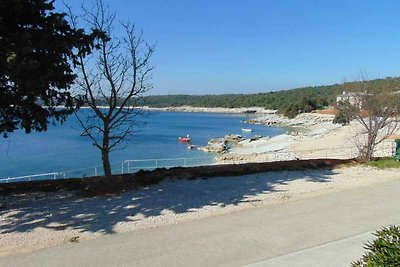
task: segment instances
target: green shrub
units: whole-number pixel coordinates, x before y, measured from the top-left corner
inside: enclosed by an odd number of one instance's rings
[[[373,160],[366,162],[367,165],[373,167],[384,169],[385,168],[400,168],[400,162],[395,160],[393,157],[384,157],[374,160]]]
[[[292,104],[290,105],[283,110],[283,115],[289,118],[294,118],[298,115],[299,111],[299,108],[297,104]]]
[[[364,247],[367,251],[360,259],[356,261],[351,264],[352,267],[396,267],[400,266],[400,228],[396,226],[390,226],[390,227],[379,230],[374,234],[377,238],[371,242],[368,242]]]
[[[338,124],[342,124],[343,126],[348,124],[356,117],[357,113],[357,108],[352,105],[347,101],[345,102],[339,102],[336,106],[336,108],[337,112],[333,121],[333,123]]]

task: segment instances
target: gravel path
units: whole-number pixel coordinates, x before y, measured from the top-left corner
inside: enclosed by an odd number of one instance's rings
[[[66,243],[79,241],[113,233],[130,231],[176,223],[267,205],[277,205],[281,203],[315,196],[341,190],[346,190],[398,178],[398,170],[380,170],[368,167],[356,166],[329,170],[287,171],[266,173],[235,177],[225,177],[208,179],[165,181],[157,185],[111,197],[81,198],[70,192],[58,193],[39,193],[24,195],[17,195],[6,197],[7,208],[0,210],[0,256],[8,255]]]

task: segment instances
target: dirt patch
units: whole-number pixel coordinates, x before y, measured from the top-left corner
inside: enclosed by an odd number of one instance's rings
[[[48,192],[63,191],[78,191],[80,195],[89,197],[100,195],[112,195],[142,187],[156,184],[166,179],[193,179],[219,177],[236,176],[273,171],[295,170],[316,169],[336,168],[342,165],[349,165],[357,163],[353,160],[325,159],[314,159],[312,160],[302,160],[275,162],[239,164],[220,165],[193,167],[176,167],[168,169],[161,168],[151,171],[145,171],[141,170],[134,174],[113,175],[112,177],[101,177],[75,178],[59,180],[20,182],[0,185],[0,194],[19,193],[42,191]]]
[[[318,110],[312,111],[312,113],[323,114],[332,115],[336,115],[337,111],[338,110],[332,109],[326,109],[322,110]]]

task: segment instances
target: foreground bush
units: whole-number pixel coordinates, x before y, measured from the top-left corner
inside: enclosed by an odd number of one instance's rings
[[[400,227],[395,226],[391,226],[380,230],[373,234],[378,238],[373,241],[366,244],[364,248],[368,250],[362,257],[362,258],[352,263],[352,267],[376,267],[380,266],[385,267],[396,267],[400,266]]]

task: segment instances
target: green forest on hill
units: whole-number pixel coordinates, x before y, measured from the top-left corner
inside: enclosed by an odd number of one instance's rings
[[[378,79],[360,82],[351,82],[343,84],[337,84],[325,86],[313,86],[280,91],[252,94],[233,94],[211,95],[160,95],[148,96],[144,98],[145,104],[151,107],[177,107],[186,105],[200,107],[223,107],[227,108],[248,107],[264,107],[267,109],[276,109],[281,113],[287,116],[292,117],[296,116],[299,112],[308,112],[315,109],[321,109],[327,106],[335,104],[336,100],[336,96],[340,94],[344,91],[351,91],[353,92],[367,89],[372,92],[376,92],[385,89],[392,91],[396,91],[400,90],[400,78],[393,78],[389,77],[384,79]]]

